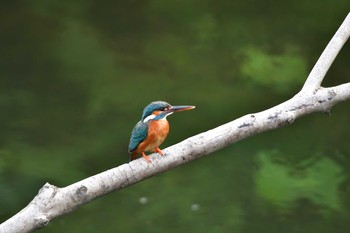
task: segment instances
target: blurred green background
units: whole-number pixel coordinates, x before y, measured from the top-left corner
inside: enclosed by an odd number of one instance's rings
[[[298,92],[315,62],[349,11],[349,0],[289,1],[185,0],[181,1],[141,0],[109,1],[86,0],[76,1],[13,1],[1,1],[0,27],[0,223],[23,208],[46,182],[62,187],[124,163],[128,161],[127,147],[132,127],[140,118],[143,107],[153,100],[165,100],[173,104],[189,104],[198,106],[195,111],[170,116],[171,130],[163,148],[246,114],[260,111],[286,100]],[[83,206],[71,214],[52,221],[42,232],[153,232],[244,232],[248,233],[313,232],[350,232],[350,158],[349,137],[350,102],[337,105],[332,111],[331,116],[319,113],[303,117],[290,126],[250,138],[201,159],[99,199]],[[346,44],[327,75],[323,85],[329,86],[349,82],[350,66],[350,46]]]

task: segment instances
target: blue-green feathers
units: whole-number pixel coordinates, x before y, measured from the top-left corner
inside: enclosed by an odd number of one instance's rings
[[[172,106],[168,103],[164,101],[156,101],[151,103],[144,108],[142,116],[141,121],[144,121],[148,116],[152,115],[153,112],[158,110],[160,111],[164,111],[166,109],[171,107]]]
[[[132,131],[130,140],[129,145],[129,153],[137,149],[137,146],[146,139],[148,131],[148,123],[142,122],[144,121],[139,121],[133,129]]]
[[[158,120],[163,118],[166,117],[166,113],[163,112],[156,116],[151,114],[155,111],[163,111],[166,109],[171,107],[172,106],[168,103],[163,101],[155,101],[146,106],[143,111],[141,119],[132,130],[131,136],[129,144],[129,152],[131,152],[137,149],[138,145],[146,139],[148,131],[148,125],[150,120]]]

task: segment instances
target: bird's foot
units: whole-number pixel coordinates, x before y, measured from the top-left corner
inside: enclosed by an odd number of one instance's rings
[[[148,157],[150,156],[148,156],[143,152],[142,151],[142,155],[144,159],[146,159],[147,162],[151,162],[152,163],[151,159]]]
[[[155,150],[158,154],[162,155],[162,156],[166,154],[162,151],[162,150],[157,147]]]

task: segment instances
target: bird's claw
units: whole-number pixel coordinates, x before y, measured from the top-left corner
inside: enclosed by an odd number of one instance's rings
[[[156,148],[155,151],[159,154],[163,156],[164,155],[166,154],[161,150],[162,149]]]
[[[148,157],[150,156],[148,156],[143,152],[142,151],[142,156],[145,160],[146,159],[147,162],[151,162],[152,163],[151,159]]]

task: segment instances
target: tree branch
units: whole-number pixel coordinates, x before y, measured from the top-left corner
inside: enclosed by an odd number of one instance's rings
[[[301,91],[289,100],[262,112],[249,114],[230,122],[187,139],[164,150],[167,156],[155,156],[151,155],[153,164],[149,163],[142,158],[109,170],[75,183],[63,188],[59,188],[48,183],[44,185],[34,199],[21,211],[0,225],[0,233],[15,232],[30,232],[45,226],[53,219],[73,211],[80,206],[96,198],[131,185],[180,165],[209,154],[233,143],[259,133],[278,128],[293,123],[295,119],[314,112],[328,112],[337,103],[350,99],[350,83],[343,84],[338,86],[323,88],[320,85],[330,66],[340,50],[350,35],[350,14],[349,14],[322,54],[306,81]]]
[[[328,44],[316,63],[314,67],[310,73],[301,91],[313,91],[320,87],[324,77],[341,49],[348,39],[350,34],[350,15],[349,13],[333,37]]]

